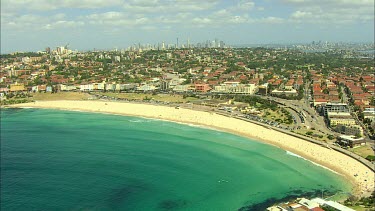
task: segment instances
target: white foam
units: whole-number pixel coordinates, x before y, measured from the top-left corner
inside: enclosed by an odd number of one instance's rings
[[[286,151],[287,154],[293,156],[304,159],[307,160],[299,155],[293,153],[289,151]]]
[[[315,162],[305,158],[301,156],[296,154],[289,151],[285,151],[287,152],[285,153],[291,156],[297,157],[312,163],[313,164],[320,167],[330,171],[336,174],[341,175],[343,175],[325,166],[319,164]]]
[[[152,120],[148,119],[146,120],[127,120],[130,122],[137,123],[141,123],[152,122]]]
[[[79,110],[75,109],[60,109],[66,111],[71,111],[83,113],[88,113],[88,111]]]
[[[216,128],[208,126],[209,125],[204,125],[189,123],[180,122],[176,121],[170,121],[172,122],[185,125],[192,127],[203,129],[207,129],[216,131],[221,132],[222,132],[222,131]]]

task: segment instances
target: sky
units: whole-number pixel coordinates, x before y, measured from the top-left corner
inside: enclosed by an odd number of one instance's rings
[[[138,43],[147,44],[168,43],[175,44],[178,37],[180,45],[186,43],[188,38],[191,44],[208,40],[219,39],[230,45],[241,44],[270,44],[309,43],[313,41],[346,42],[374,42],[374,0],[1,0],[1,53],[8,53],[16,51],[34,51],[43,50],[47,47],[55,48],[69,43],[69,48],[81,50],[125,48]]]

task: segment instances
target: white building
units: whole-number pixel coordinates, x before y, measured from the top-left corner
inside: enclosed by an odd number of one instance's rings
[[[38,92],[39,90],[38,86],[32,86],[32,92]]]
[[[60,84],[60,90],[63,91],[72,91],[77,89],[78,88],[74,85],[68,85]]]
[[[108,83],[104,85],[106,86],[105,87],[106,91],[113,91],[117,90],[116,87],[117,89],[117,84],[111,83],[110,84]]]
[[[94,90],[104,90],[105,86],[105,85],[104,81],[103,83],[93,83],[92,85]]]
[[[225,82],[222,84],[214,87],[214,88],[213,92],[222,93],[244,94],[252,95],[256,93],[258,91],[258,87],[253,84],[240,84],[240,82]]]
[[[28,57],[24,57],[21,59],[23,63],[27,63],[31,62],[31,59]]]
[[[319,198],[315,198],[310,201],[312,201],[317,203],[321,206],[329,206],[327,207],[333,208],[339,211],[356,211],[343,205],[333,201],[327,201],[323,199]]]
[[[142,91],[152,91],[156,90],[156,86],[147,84],[146,84],[139,86],[137,89],[137,90]]]
[[[0,93],[0,99],[1,101],[6,99],[5,93],[1,92]]]
[[[186,92],[191,90],[190,87],[192,85],[176,85],[173,89],[173,91],[178,92]]]
[[[173,88],[174,87],[184,82],[185,81],[187,80],[182,78],[181,79],[179,78],[172,78],[169,83],[169,87]]]
[[[93,91],[94,89],[94,88],[93,84],[81,84],[80,87],[80,91]]]
[[[276,89],[270,92],[272,93],[270,94],[275,95],[282,95],[284,94],[288,96],[293,95],[291,96],[295,96],[299,93],[296,92],[298,91],[293,89],[291,90],[278,90]]]
[[[311,200],[305,199],[307,198],[302,198],[298,203],[306,207],[310,210],[314,208],[319,207],[319,204],[318,203]]]
[[[369,119],[373,121],[375,121],[375,108],[365,108],[365,111],[364,109],[363,114],[365,119]]]

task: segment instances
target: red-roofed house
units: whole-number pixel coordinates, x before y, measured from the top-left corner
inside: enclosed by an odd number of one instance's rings
[[[328,101],[325,99],[319,98],[315,99],[317,98],[314,98],[314,106],[321,105],[322,104],[326,104]]]

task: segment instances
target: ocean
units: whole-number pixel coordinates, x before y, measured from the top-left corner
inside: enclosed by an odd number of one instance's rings
[[[207,128],[159,120],[106,114],[42,109],[2,109],[1,114],[1,210],[264,210],[264,207],[283,199],[303,195],[309,196],[342,192],[347,192],[350,188],[345,180],[338,175],[284,150],[236,135]]]

